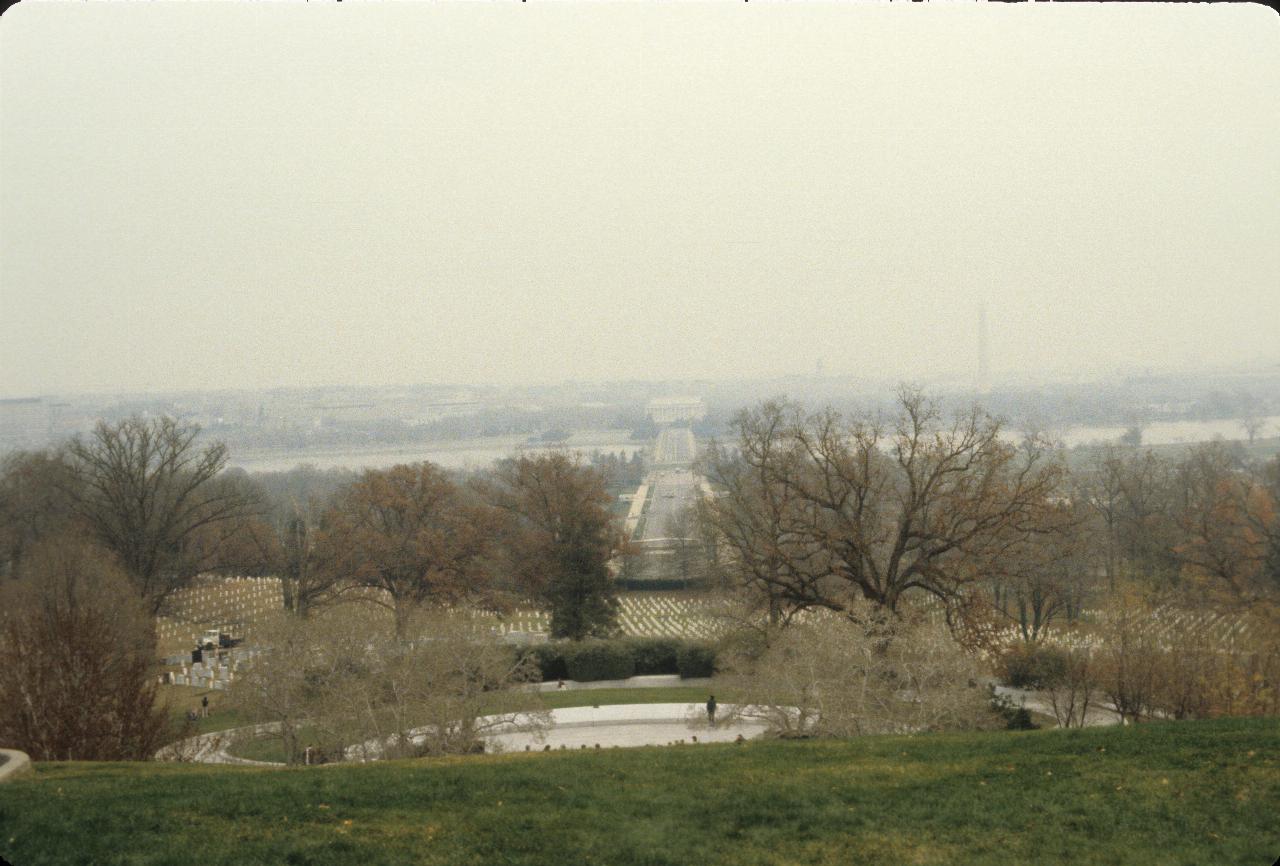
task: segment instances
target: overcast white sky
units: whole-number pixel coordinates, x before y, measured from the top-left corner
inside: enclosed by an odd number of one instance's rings
[[[988,303],[994,371],[1280,360],[1280,17],[1260,5],[1204,4],[774,5],[23,3],[0,18],[0,396],[87,390],[729,376],[811,371],[821,356],[828,372],[911,377],[975,369],[977,304]]]

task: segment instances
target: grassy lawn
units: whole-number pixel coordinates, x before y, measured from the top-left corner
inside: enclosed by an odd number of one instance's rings
[[[1070,731],[1001,732],[816,742],[778,742],[494,756],[281,770],[172,764],[42,764],[33,777],[0,786],[0,854],[17,864],[403,864],[896,864],[1268,864],[1280,853],[1280,722],[1227,720]]]
[[[704,703],[711,692],[703,688],[681,687],[662,688],[612,689],[553,691],[542,693],[543,703],[549,709],[583,706],[652,703]],[[285,758],[283,746],[278,737],[264,736],[235,743],[227,751],[238,757],[261,761],[283,762]],[[313,729],[304,728],[298,734],[303,745],[320,745]],[[218,730],[222,728],[210,728],[207,730]]]
[[[209,717],[199,718],[194,724],[193,734],[207,733],[252,724],[239,711],[228,706],[227,691],[204,689],[191,686],[168,685],[159,687],[159,699],[172,719],[175,731],[181,727],[189,710],[199,711],[202,698],[207,696],[209,700]]]

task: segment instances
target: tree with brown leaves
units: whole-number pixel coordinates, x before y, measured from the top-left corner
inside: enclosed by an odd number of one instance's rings
[[[608,563],[623,549],[623,538],[601,473],[559,453],[525,456],[503,462],[485,487],[489,499],[506,514],[504,544],[508,565],[524,592],[544,602],[551,609],[551,635],[575,639],[606,635],[614,631],[617,615],[616,591]]]
[[[369,598],[393,610],[401,629],[413,609],[425,603],[451,604],[484,598],[488,593],[488,557],[495,529],[492,513],[436,465],[426,462],[369,471],[342,493],[327,514],[316,541],[324,567],[358,585],[380,591]]]

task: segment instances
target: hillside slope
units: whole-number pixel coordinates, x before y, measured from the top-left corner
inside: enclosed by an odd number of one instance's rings
[[[1271,864],[1280,851],[1280,721],[1226,720],[1104,729],[869,738],[836,742],[780,742],[514,755],[286,770],[159,764],[45,764],[28,780],[0,786],[0,853],[16,864],[362,864],[733,864],[961,863]]]

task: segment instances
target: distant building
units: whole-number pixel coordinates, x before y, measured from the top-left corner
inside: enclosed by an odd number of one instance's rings
[[[650,400],[647,406],[646,414],[654,423],[665,424],[686,421],[700,420],[706,416],[706,406],[700,398],[692,397],[666,397]]]

